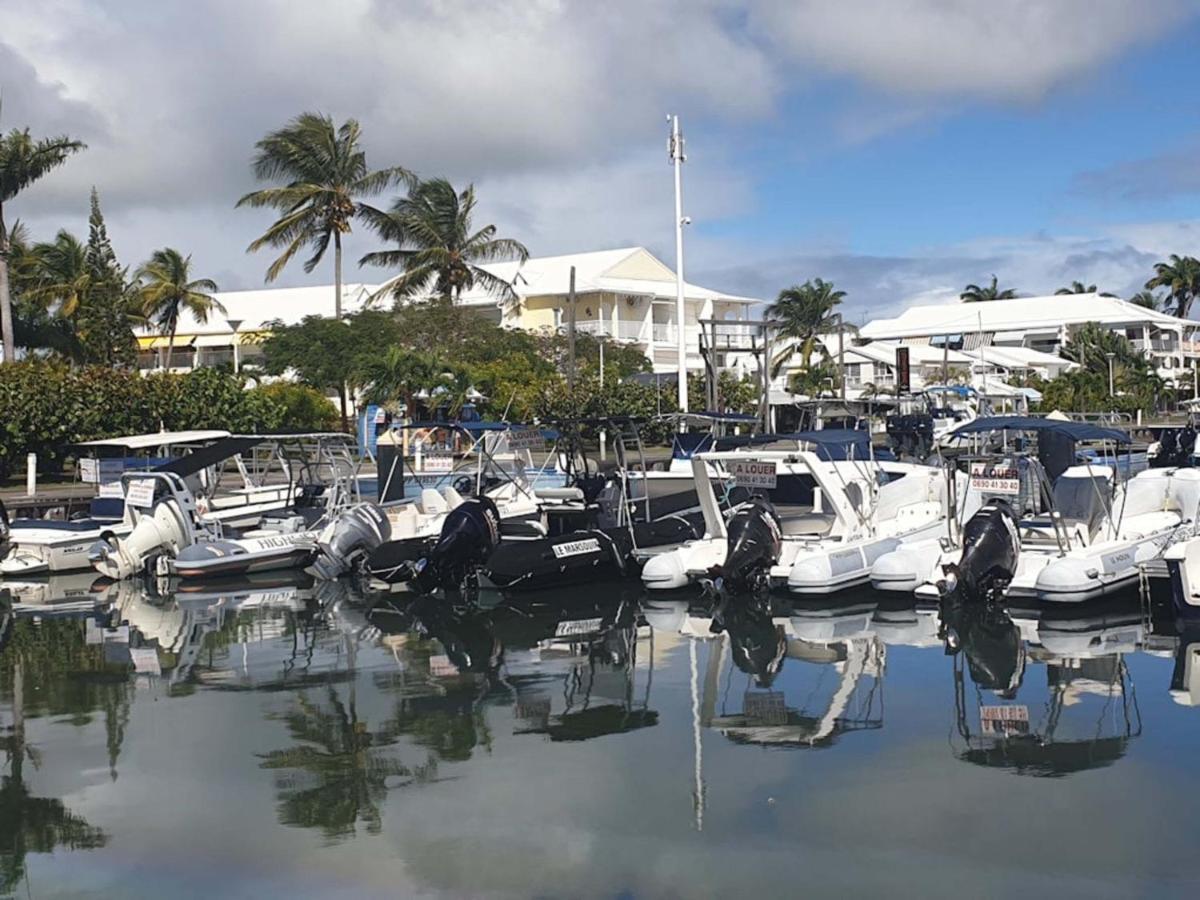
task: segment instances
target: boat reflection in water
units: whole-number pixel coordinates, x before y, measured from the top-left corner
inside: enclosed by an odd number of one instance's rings
[[[1127,595],[1047,611],[1040,617],[1009,612],[994,604],[951,597],[943,600],[942,623],[946,652],[954,657],[956,757],[969,763],[1034,776],[1059,776],[1110,765],[1124,756],[1130,740],[1142,734],[1141,714],[1125,655],[1137,651],[1145,639],[1144,613],[1136,596]]]

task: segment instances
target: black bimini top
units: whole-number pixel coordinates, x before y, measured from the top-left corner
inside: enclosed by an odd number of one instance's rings
[[[182,477],[186,477],[246,451],[264,442],[264,438],[260,436],[239,436],[223,438],[210,445],[199,448],[187,455],[174,459],[167,463],[158,467],[154,471],[172,473]]]
[[[968,434],[987,433],[1004,430],[1034,432],[1051,432],[1067,436],[1076,441],[1089,440],[1106,440],[1127,445],[1132,442],[1128,434],[1118,429],[1103,427],[1092,423],[1060,420],[1033,416],[994,416],[974,420],[958,427],[950,435],[955,437]]]

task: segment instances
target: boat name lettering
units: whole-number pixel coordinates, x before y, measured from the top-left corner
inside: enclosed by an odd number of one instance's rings
[[[1105,574],[1111,574],[1122,569],[1129,568],[1134,562],[1134,553],[1130,550],[1118,551],[1102,556],[1102,568]]]
[[[1024,705],[982,705],[980,711],[981,731],[985,734],[998,735],[1003,736],[1007,735],[1028,733],[1030,729],[1030,720],[1028,707]]]
[[[592,618],[590,619],[560,621],[556,627],[556,637],[573,636],[592,633],[598,631],[602,623],[602,618]]]
[[[552,549],[555,557],[559,559],[599,552],[601,548],[598,539],[592,538],[578,540],[553,545]]]
[[[304,533],[295,533],[297,534],[282,535],[255,539],[253,544],[256,548],[267,549],[284,548],[294,546],[306,542],[310,540],[310,536]]]
[[[774,489],[777,485],[777,478],[776,465],[774,461],[734,460],[728,464],[729,473],[733,476],[735,484],[742,487]]]

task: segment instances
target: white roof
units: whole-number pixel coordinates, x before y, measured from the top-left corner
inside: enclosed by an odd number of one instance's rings
[[[880,338],[896,338],[950,334],[1028,330],[1042,332],[1057,332],[1061,326],[1093,321],[1108,325],[1149,323],[1172,328],[1197,324],[1145,308],[1120,299],[1092,294],[1075,294],[1020,298],[1010,300],[918,306],[911,307],[895,318],[874,320],[861,328],[863,337]]]
[[[108,438],[83,442],[77,445],[87,447],[120,447],[128,449],[144,449],[181,444],[198,443],[217,440],[231,436],[229,431],[222,430],[191,430],[174,432],[165,431],[154,433]]]
[[[673,300],[676,296],[675,272],[643,247],[628,247],[619,249],[546,257],[531,257],[522,266],[515,261],[485,264],[480,267],[511,284],[519,297],[564,296],[569,292],[571,267],[575,268],[575,288],[578,295],[600,292],[646,296]],[[721,292],[685,282],[684,289],[686,298],[696,300],[715,300],[738,303],[759,303],[756,299]],[[476,287],[462,296],[462,303],[472,305],[496,305],[497,299]]]
[[[969,365],[973,360],[962,352],[950,350],[944,352],[942,348],[925,345],[904,345],[897,341],[878,340],[859,345],[852,345],[847,335],[844,352],[847,357],[853,354],[872,361],[894,366],[896,362],[896,350],[902,346],[908,346],[910,365],[941,364],[944,360],[951,365]],[[828,351],[831,358],[836,359],[837,351],[837,339],[836,335],[822,335],[821,339]]]
[[[219,335],[232,333],[231,320],[239,322],[238,333],[261,331],[264,323],[277,319],[287,324],[297,324],[307,315],[334,316],[334,288],[332,284],[300,287],[276,287],[245,291],[217,292],[214,296],[226,309],[225,315],[214,309],[206,323],[200,323],[187,311],[181,315],[177,331],[178,338],[194,335]],[[377,287],[365,284],[346,284],[342,288],[343,312],[355,312],[364,308]],[[135,333],[141,336],[160,335],[154,326],[135,328]],[[390,300],[383,305],[390,306]]]
[[[962,354],[970,357],[974,360],[1004,368],[1058,368],[1073,369],[1078,367],[1077,363],[1054,354],[1049,354],[1031,348],[993,345],[988,347],[962,352]]]

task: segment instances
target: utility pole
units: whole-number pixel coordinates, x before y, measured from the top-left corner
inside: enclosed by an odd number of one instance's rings
[[[836,313],[838,333],[838,364],[840,388],[840,399],[844,405],[846,401],[846,384],[844,358],[844,323],[841,313]]]
[[[576,328],[576,295],[575,291],[576,277],[576,271],[573,265],[569,271],[568,310],[568,384],[569,394],[573,401],[576,373],[576,352],[575,348]]]
[[[684,152],[684,141],[681,134],[678,115],[670,115],[671,131],[668,146],[669,155],[674,171],[676,260],[676,300],[678,379],[678,405],[682,413],[688,413],[687,366],[686,351],[687,347],[685,327],[686,316],[684,288],[683,228],[690,220],[684,217],[682,212],[681,165],[686,159]]]

